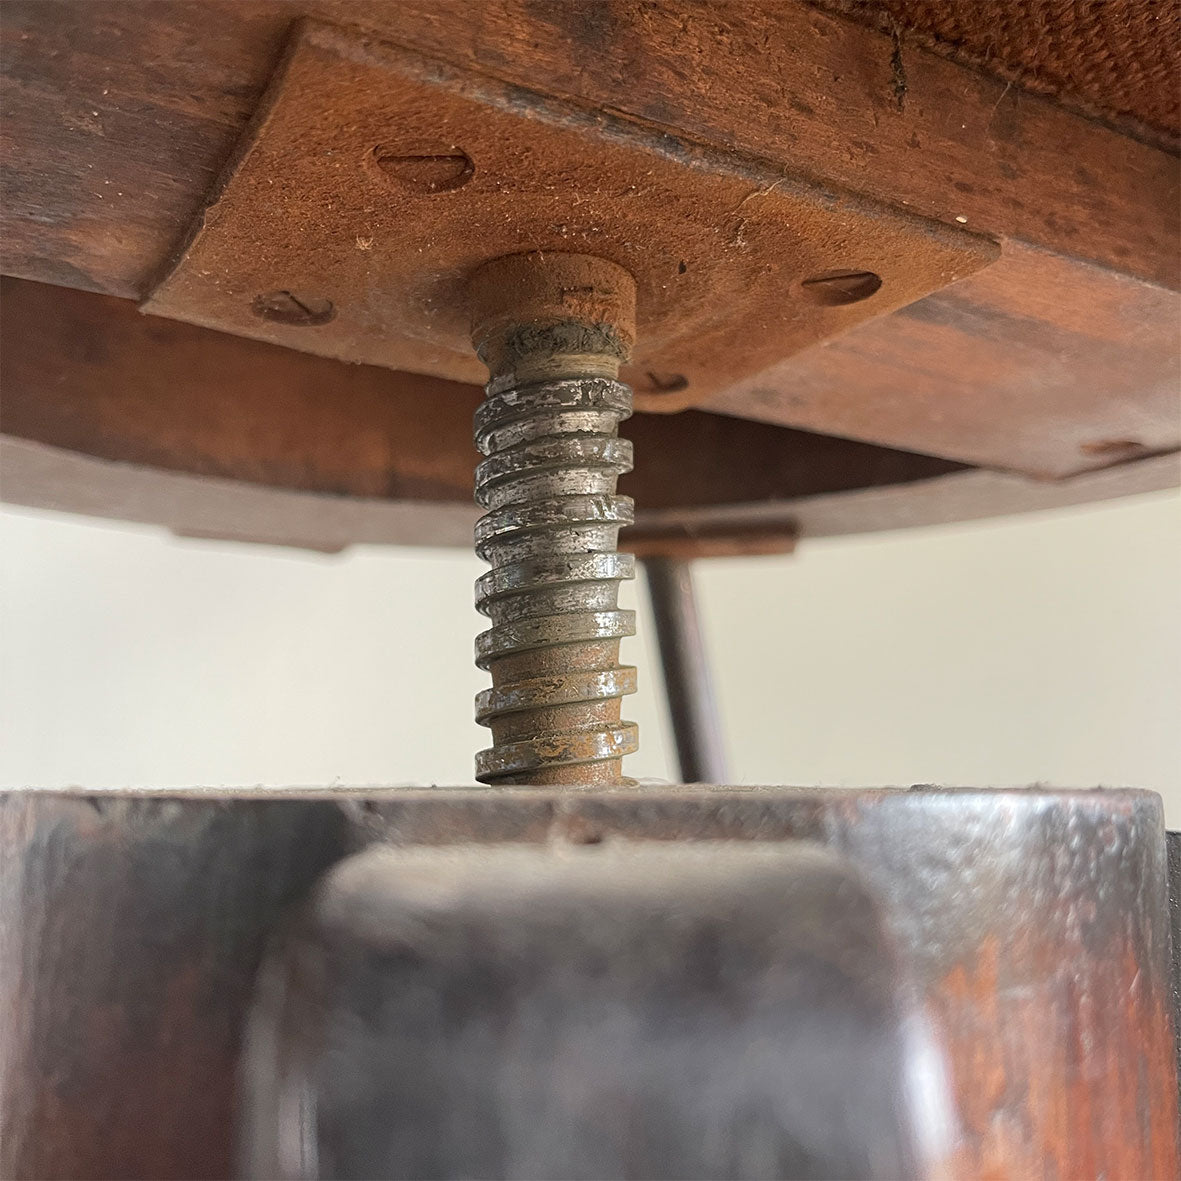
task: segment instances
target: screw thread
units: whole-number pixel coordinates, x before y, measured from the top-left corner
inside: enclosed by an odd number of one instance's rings
[[[476,583],[476,606],[493,624],[476,639],[476,664],[491,673],[493,684],[476,698],[476,720],[492,729],[493,746],[477,755],[477,778],[485,783],[547,785],[620,783],[623,757],[638,747],[637,726],[621,720],[621,697],[635,690],[635,669],[619,665],[619,640],[635,632],[634,612],[618,608],[618,582],[634,576],[634,558],[617,552],[618,531],[633,520],[632,499],[615,494],[618,476],[632,469],[632,444],[618,437],[618,424],[631,414],[631,388],[606,376],[526,380],[511,375],[493,379],[475,421],[475,439],[484,459],[476,470],[476,501],[487,511],[476,526],[476,551],[492,568]]]

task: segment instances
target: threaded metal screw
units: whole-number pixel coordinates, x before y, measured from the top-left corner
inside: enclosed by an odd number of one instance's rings
[[[633,557],[617,552],[618,529],[632,521],[632,501],[615,493],[617,478],[632,468],[632,444],[617,437],[619,422],[631,415],[631,388],[617,380],[618,367],[631,347],[634,286],[626,271],[600,260],[568,255],[525,255],[488,263],[473,279],[474,341],[492,376],[475,420],[475,440],[485,458],[476,471],[476,500],[487,511],[476,527],[476,550],[493,568],[476,583],[476,604],[493,625],[476,639],[476,664],[492,673],[493,686],[476,697],[476,719],[492,730],[493,746],[477,755],[476,778],[488,783],[546,785],[620,783],[623,756],[638,748],[637,726],[621,720],[621,697],[635,690],[635,669],[619,665],[619,640],[635,633],[634,612],[618,609],[618,582],[634,575]]]

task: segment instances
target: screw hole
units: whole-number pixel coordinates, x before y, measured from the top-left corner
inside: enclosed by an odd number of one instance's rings
[[[380,174],[400,187],[417,193],[436,194],[455,190],[468,183],[474,173],[474,164],[466,153],[458,149],[435,152],[409,153],[390,145],[377,145],[370,154],[371,164]]]
[[[642,387],[642,392],[658,394],[669,394],[683,391],[689,387],[689,379],[683,374],[663,372],[645,371],[644,375],[645,383]]]
[[[580,815],[575,814],[566,818],[565,822],[561,827],[562,834],[567,842],[572,845],[587,846],[597,846],[603,844],[606,838],[606,834],[592,822]]]
[[[868,271],[842,270],[830,272],[805,279],[801,284],[802,291],[811,301],[820,306],[843,306],[863,301],[876,293],[882,287],[882,279],[875,273]]]
[[[335,308],[331,300],[282,289],[256,296],[252,303],[252,312],[266,321],[292,326],[317,326],[328,322],[335,316]]]
[[[1110,457],[1123,456],[1128,457],[1140,454],[1149,449],[1144,444],[1138,441],[1129,439],[1110,439],[1086,443],[1080,445],[1080,450],[1084,455],[1098,457]]]

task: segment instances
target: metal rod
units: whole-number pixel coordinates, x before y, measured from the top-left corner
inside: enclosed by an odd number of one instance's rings
[[[728,774],[715,697],[700,628],[690,562],[666,557],[647,557],[643,562],[655,624],[669,710],[682,783],[726,783]]]
[[[476,470],[476,500],[486,511],[476,526],[476,551],[492,568],[477,582],[477,607],[492,623],[476,640],[477,664],[491,674],[492,686],[476,697],[476,720],[492,730],[493,746],[477,755],[476,778],[495,785],[609,785],[623,782],[622,760],[638,746],[637,726],[621,718],[621,697],[635,691],[636,669],[619,664],[621,638],[634,634],[634,612],[618,608],[619,582],[633,577],[634,558],[617,550],[619,530],[634,519],[632,500],[616,493],[617,478],[632,469],[632,444],[618,437],[618,424],[632,413],[632,391],[617,376],[634,334],[634,281],[614,263],[584,256],[531,254],[486,263],[469,281],[475,347],[490,373],[486,399],[476,414],[475,441],[484,458]]]

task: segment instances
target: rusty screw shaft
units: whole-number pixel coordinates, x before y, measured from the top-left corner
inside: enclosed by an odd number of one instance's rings
[[[631,414],[632,390],[615,378],[632,339],[627,307],[634,296],[629,275],[610,264],[577,256],[520,256],[487,265],[473,283],[476,347],[493,374],[475,424],[476,445],[485,458],[476,472],[476,500],[487,511],[476,527],[476,550],[492,567],[476,584],[476,605],[493,623],[476,641],[477,664],[491,673],[493,685],[476,699],[477,720],[491,729],[494,745],[477,756],[477,778],[490,784],[617,784],[622,778],[622,758],[638,746],[637,727],[621,720],[621,697],[635,689],[635,669],[619,665],[620,638],[635,633],[634,612],[618,609],[618,582],[634,575],[633,557],[617,552],[618,529],[632,521],[632,500],[615,494],[618,476],[632,469],[631,443],[618,438],[618,424]]]

